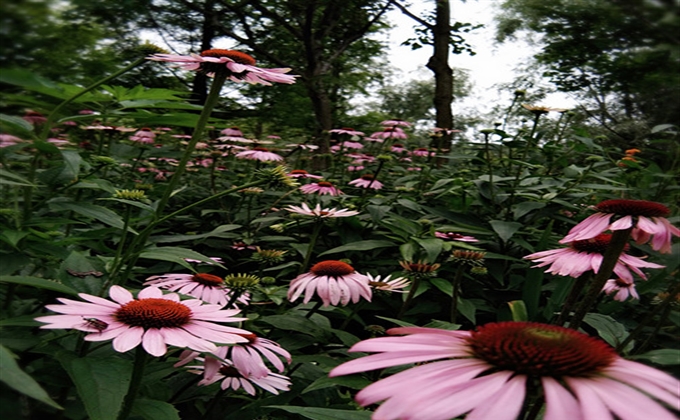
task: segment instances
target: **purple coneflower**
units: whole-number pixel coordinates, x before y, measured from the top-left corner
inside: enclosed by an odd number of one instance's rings
[[[333,129],[329,130],[329,133],[344,134],[351,136],[362,136],[366,135],[363,132],[357,131],[352,128],[342,128],[340,129]]]
[[[136,132],[134,135],[129,137],[130,140],[138,143],[147,144],[153,144],[155,139],[156,135],[150,128],[145,127]]]
[[[546,272],[563,276],[579,277],[585,272],[591,270],[597,273],[603,260],[603,254],[607,248],[611,239],[611,234],[602,234],[590,239],[571,242],[569,247],[538,252],[523,257],[541,263],[533,267],[535,268],[551,265]],[[663,268],[664,266],[648,262],[628,254],[624,250],[614,268],[614,273],[621,278],[629,281],[633,281],[632,271],[645,280],[645,274],[639,268]]]
[[[366,188],[366,189],[370,188],[376,190],[383,189],[383,184],[375,179],[372,174],[365,174],[361,176],[361,177],[349,182],[348,184],[361,188]]]
[[[414,363],[412,367],[369,385],[357,394],[356,399],[363,407],[383,401],[374,414],[375,419],[408,419],[447,420],[467,414],[466,419],[515,420],[520,414],[529,390],[540,388],[545,398],[545,420],[581,419],[586,420],[614,419],[633,420],[646,418],[658,420],[674,420],[676,416],[664,407],[677,408],[680,382],[670,375],[642,364],[625,360],[603,341],[564,327],[528,322],[487,323],[473,331],[455,331],[415,327],[396,328],[386,331],[390,335],[404,336],[375,338],[356,343],[350,352],[377,352],[345,363],[329,372],[332,377]]]
[[[446,240],[454,241],[467,242],[479,242],[477,239],[471,236],[467,236],[453,232],[439,232],[435,232],[435,237]]]
[[[395,139],[406,139],[408,136],[403,130],[398,127],[387,127],[381,132],[372,133],[371,137],[377,138],[388,139],[392,138]]]
[[[639,296],[636,290],[634,282],[626,280],[620,278],[608,280],[603,288],[603,292],[609,295],[614,294],[613,299],[619,301],[623,302],[630,297],[639,300]]]
[[[337,196],[343,194],[342,191],[335,187],[332,183],[325,181],[320,181],[316,183],[312,183],[304,185],[299,188],[302,193],[307,194],[311,194],[315,193],[319,195],[326,195]]]
[[[374,276],[369,273],[367,274],[369,281],[369,286],[375,290],[387,292],[405,293],[408,291],[402,290],[411,284],[410,279],[403,277],[398,277],[392,280],[391,275],[386,276],[383,280],[380,275]]]
[[[335,208],[330,209],[326,208],[322,209],[320,204],[316,204],[315,208],[311,209],[305,202],[300,206],[294,206],[290,205],[284,209],[288,211],[299,214],[321,218],[327,218],[350,217],[359,214],[359,212],[346,209],[339,210]]]
[[[224,136],[238,137],[240,138],[244,137],[243,133],[238,127],[234,126],[233,127],[229,127],[222,130],[219,132]]]
[[[225,306],[231,298],[232,292],[225,286],[224,279],[218,276],[206,273],[186,274],[178,273],[152,276],[146,279],[144,286],[153,286],[193,297],[215,305]],[[248,301],[246,294],[238,298],[239,303],[247,305]]]
[[[662,253],[671,253],[671,236],[680,236],[680,230],[671,224],[666,217],[670,214],[670,210],[665,206],[659,203],[641,200],[614,199],[601,202],[593,207],[599,212],[590,216],[572,228],[566,237],[559,242],[564,243],[592,238],[607,230],[621,230],[633,227],[631,237],[639,244],[650,242],[653,249]],[[617,219],[612,223],[612,217]]]
[[[296,170],[291,170],[288,175],[289,177],[299,179],[307,179],[305,178],[314,179],[320,179],[324,178],[322,176],[309,174],[308,171],[300,169],[294,169]]]
[[[217,324],[216,322],[242,322],[246,318],[234,318],[239,310],[223,310],[220,306],[207,304],[197,299],[181,300],[176,293],[163,294],[159,288],[148,287],[140,291],[136,300],[128,290],[119,286],[112,286],[109,291],[109,295],[113,301],[80,292],[79,297],[88,302],[83,302],[62,298],[57,299],[62,305],[47,305],[46,308],[64,315],[52,315],[35,318],[38,322],[47,323],[40,328],[53,329],[74,329],[90,333],[84,337],[84,341],[103,341],[113,339],[113,349],[119,352],[126,352],[141,344],[146,352],[154,356],[162,356],[166,354],[168,345],[200,351],[213,352],[217,350],[216,344],[232,344],[248,341],[244,337],[249,331]]]
[[[2,148],[16,145],[21,143],[25,141],[20,138],[9,134],[0,134],[0,148]]]
[[[381,122],[380,124],[384,126],[391,127],[410,127],[412,124],[406,121],[398,119],[394,119],[390,120],[386,120]]]
[[[299,276],[291,281],[288,293],[288,299],[292,302],[305,293],[303,303],[308,303],[316,292],[323,302],[323,306],[336,305],[340,304],[346,305],[351,301],[356,304],[362,297],[368,301],[371,300],[372,295],[367,276],[356,272],[352,266],[344,262],[335,260],[331,260],[318,263],[311,267],[310,271]]]
[[[283,157],[275,153],[267,151],[268,149],[261,147],[256,147],[251,150],[247,150],[240,152],[236,154],[236,158],[252,160],[256,160],[265,162],[270,161],[282,161]]]
[[[414,156],[425,157],[432,156],[436,153],[432,152],[431,152],[426,148],[418,148],[413,151],[410,153]]]

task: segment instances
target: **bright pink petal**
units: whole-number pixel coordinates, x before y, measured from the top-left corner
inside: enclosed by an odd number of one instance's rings
[[[157,357],[163,356],[167,352],[167,348],[163,337],[158,328],[149,328],[144,334],[142,340],[142,345],[145,350],[150,354]]]
[[[142,327],[129,327],[128,329],[124,330],[114,338],[112,343],[115,350],[122,353],[126,352],[137,346],[141,343],[144,330]]]

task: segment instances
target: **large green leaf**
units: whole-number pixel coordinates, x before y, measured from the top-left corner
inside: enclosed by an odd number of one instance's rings
[[[302,394],[316,390],[321,389],[338,386],[342,386],[358,390],[362,389],[371,384],[371,381],[355,374],[351,376],[331,377],[324,376],[316,380],[302,391]]]
[[[124,227],[124,222],[121,216],[109,209],[101,206],[87,203],[63,202],[53,202],[49,205],[55,210],[69,210],[81,215],[97,220],[105,224],[122,230]],[[137,234],[134,230],[128,227],[128,231]]]
[[[91,420],[116,420],[129,386],[132,373],[132,361],[111,357],[106,358],[100,357],[87,357],[85,358],[61,359],[62,365],[73,381],[80,397]]]
[[[596,329],[600,337],[613,347],[615,347],[625,339],[628,335],[628,333],[623,325],[610,316],[597,313],[587,313],[583,321],[584,322]]]
[[[319,254],[319,256],[328,255],[342,252],[355,251],[364,251],[395,246],[394,242],[383,240],[365,240],[347,244],[331,249]]]
[[[151,238],[151,242],[158,243],[167,243],[189,241],[200,239],[203,239],[211,237],[232,237],[231,234],[227,235],[222,235],[223,233],[235,230],[243,226],[234,224],[228,224],[226,225],[222,225],[217,227],[211,231],[206,233],[193,235],[177,235],[155,236]]]
[[[294,331],[309,335],[319,339],[321,339],[327,336],[327,332],[316,323],[309,319],[301,316],[289,315],[271,315],[259,319],[258,322],[264,322],[282,330],[289,331]]]
[[[174,407],[173,405],[163,401],[144,399],[136,399],[133,404],[132,413],[133,415],[141,417],[145,420],[180,420],[179,413]]]
[[[333,409],[314,407],[282,406],[266,406],[269,408],[277,408],[291,413],[300,415],[311,420],[369,420],[372,413],[367,411],[356,411]]]
[[[15,355],[2,345],[0,345],[0,366],[2,373],[0,376],[0,381],[4,382],[9,387],[21,393],[57,409],[63,409],[61,406],[51,399],[47,393],[31,376],[27,374],[20,368],[15,359]]]
[[[507,241],[522,227],[522,224],[517,222],[512,222],[497,220],[493,220],[489,222],[493,229],[505,243]]]
[[[440,253],[441,253],[444,242],[443,240],[436,238],[426,238],[428,239],[413,238],[413,240],[419,244],[426,252],[428,261],[432,262],[436,261]]]
[[[680,365],[680,349],[659,349],[647,352],[643,354],[632,356],[629,358],[634,359],[640,359],[647,360],[653,363],[661,365]]]
[[[70,295],[77,295],[77,291],[53,280],[49,280],[42,278],[27,276],[0,276],[0,282],[10,283],[24,285],[58,292]]]
[[[22,118],[20,117],[8,115],[0,113],[0,126],[4,127],[7,126],[11,127],[15,130],[21,131],[27,134],[31,133],[33,130],[33,126]]]
[[[10,185],[17,186],[21,186],[36,187],[36,185],[32,183],[25,178],[21,176],[15,174],[4,169],[0,169],[0,184]]]
[[[144,250],[140,255],[141,258],[173,262],[181,265],[193,271],[193,267],[185,259],[191,259],[196,260],[223,268],[225,268],[222,264],[218,263],[203,254],[187,249],[178,247],[158,247]]]

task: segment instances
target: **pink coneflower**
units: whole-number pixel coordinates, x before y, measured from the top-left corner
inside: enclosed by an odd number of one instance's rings
[[[119,352],[126,352],[141,344],[148,353],[154,356],[163,356],[167,351],[167,345],[188,348],[201,352],[213,352],[217,350],[216,344],[232,344],[248,341],[243,337],[251,332],[241,329],[219,325],[214,322],[242,322],[246,318],[234,318],[239,310],[223,310],[220,306],[207,304],[197,299],[181,300],[176,293],[163,294],[159,288],[147,287],[139,292],[137,299],[127,290],[119,286],[112,286],[109,291],[109,295],[114,302],[92,295],[82,293],[78,295],[88,302],[82,302],[61,298],[57,298],[63,305],[47,305],[46,308],[65,315],[54,315],[35,318],[37,321],[47,323],[40,328],[55,329],[74,329],[90,333],[83,338],[87,341],[103,341],[113,339],[113,348]],[[104,328],[96,328],[85,320],[98,320]]]
[[[48,138],[46,141],[49,143],[53,144],[58,147],[64,146],[70,144],[69,140],[68,140],[64,138],[57,138],[51,137],[53,138]]]
[[[465,242],[479,242],[477,239],[471,236],[467,236],[453,232],[435,232],[435,237],[446,240]]]
[[[333,129],[329,130],[329,133],[341,134],[345,134],[351,136],[362,136],[366,135],[362,132],[355,130],[352,128],[343,128],[339,129]]]
[[[290,205],[284,209],[288,211],[299,214],[321,218],[327,218],[350,217],[359,214],[359,212],[346,209],[337,210],[336,208],[328,209],[330,208],[321,208],[320,204],[316,204],[315,208],[311,209],[305,202],[300,206],[294,206]]]
[[[636,290],[634,282],[626,280],[620,278],[608,280],[603,288],[603,292],[604,292],[608,295],[614,294],[613,299],[619,301],[623,302],[629,297],[639,300],[639,296]]]
[[[184,260],[191,263],[195,263],[199,264],[202,263],[210,265],[212,265],[212,263],[188,258],[184,258]],[[220,263],[219,264],[223,263],[223,262],[222,258],[218,257],[209,257],[210,260],[216,263]]]
[[[386,120],[381,122],[380,124],[384,126],[391,127],[410,127],[412,124],[406,121],[398,119],[394,119],[390,120]]]
[[[224,306],[229,302],[232,292],[225,285],[223,278],[207,273],[185,274],[180,273],[178,274],[169,274],[152,276],[146,279],[144,286],[152,286],[186,295],[191,296],[209,303]],[[246,295],[242,295],[238,300],[239,303],[248,304],[248,299]]]
[[[368,277],[355,271],[352,266],[341,261],[330,260],[317,263],[311,267],[310,271],[297,277],[291,281],[288,293],[289,302],[295,301],[304,292],[303,303],[309,303],[315,292],[323,302],[323,306],[336,306],[340,303],[344,306],[350,302],[357,303],[361,297],[371,302],[372,293],[368,283]]]
[[[431,152],[426,148],[418,148],[413,151],[410,153],[414,156],[425,157],[432,156],[436,153],[432,152]]]
[[[115,130],[115,127],[111,126],[106,126],[96,121],[91,125],[87,126],[81,128],[88,130],[100,130],[104,131]]]
[[[391,139],[389,138],[398,139],[406,139],[408,136],[403,130],[398,127],[387,127],[381,132],[372,133],[371,137],[375,137],[385,139]]]
[[[406,293],[407,291],[403,289],[410,285],[410,279],[403,277],[398,277],[394,279],[391,279],[391,275],[389,275],[383,279],[380,275],[374,276],[369,273],[367,273],[369,280],[369,286],[374,289],[387,292]]]
[[[229,359],[237,369],[247,377],[262,378],[266,377],[270,372],[267,362],[272,365],[281,374],[285,369],[284,361],[289,365],[291,361],[291,355],[277,343],[271,340],[259,337],[252,333],[243,337],[249,340],[248,342],[229,347],[222,347],[215,355],[223,359]],[[217,373],[222,363],[217,359],[209,357],[205,361],[205,371],[207,378]],[[180,356],[180,361],[175,364],[175,367],[184,365],[190,362],[200,354],[192,351],[184,351]]]
[[[539,252],[528,255],[523,258],[541,263],[532,268],[537,268],[551,265],[546,272],[563,276],[579,277],[585,272],[591,270],[597,273],[602,262],[603,254],[608,246],[611,238],[611,234],[600,234],[594,238],[570,243],[570,247]],[[614,269],[614,273],[625,280],[634,281],[630,270],[646,280],[645,274],[639,268],[661,268],[665,266],[647,262],[624,252],[619,257]]]
[[[18,137],[8,134],[0,134],[0,148],[3,148],[16,145],[24,142],[24,140]]]
[[[360,171],[361,171],[366,168],[365,167],[361,165],[357,166],[351,165],[347,167],[347,171],[351,172]]]
[[[220,131],[220,133],[224,136],[237,137],[241,138],[244,137],[243,132],[238,128],[240,127],[233,126],[232,127],[226,128]]]
[[[188,56],[168,54],[155,54],[146,58],[150,60],[170,62],[185,70],[196,71],[201,70],[212,76],[220,69],[226,68],[228,72],[228,78],[233,81],[255,84],[271,85],[271,82],[290,84],[295,83],[295,76],[284,74],[289,72],[291,68],[260,68],[255,66],[256,60],[248,54],[239,51],[222,49],[209,49],[198,54],[192,54]]]
[[[85,109],[78,111],[78,114],[81,115],[91,115],[95,114],[95,111],[88,109]]]
[[[601,202],[593,208],[599,212],[590,216],[572,228],[566,237],[559,242],[564,243],[592,238],[607,230],[620,230],[627,229],[633,226],[631,236],[639,244],[650,242],[653,249],[662,253],[671,253],[671,236],[680,236],[680,230],[671,224],[666,218],[670,214],[670,210],[665,206],[659,203],[641,200],[614,199]],[[618,219],[612,223],[612,218]]]
[[[312,183],[304,185],[299,188],[302,193],[307,194],[311,194],[315,193],[319,195],[326,195],[337,196],[343,194],[342,191],[335,187],[332,183],[325,181],[320,181],[316,183]]]
[[[267,151],[268,149],[261,147],[256,147],[251,150],[247,150],[240,152],[236,154],[236,158],[252,160],[256,160],[265,162],[270,161],[282,161],[283,157],[275,153]]]
[[[191,139],[192,137],[191,135],[185,134],[172,134],[174,135],[170,135],[170,137],[181,139]]]
[[[402,153],[407,152],[407,150],[404,146],[404,145],[397,143],[396,143],[392,145],[391,150],[392,152],[397,153]]]
[[[622,358],[603,341],[564,327],[528,322],[488,323],[474,331],[455,331],[414,327],[394,328],[386,332],[391,335],[406,335],[398,337],[379,337],[360,342],[351,347],[350,352],[378,352],[345,363],[332,370],[329,376],[333,377],[412,363],[419,364],[372,384],[357,393],[356,399],[363,407],[383,401],[373,415],[375,419],[410,419],[447,420],[467,414],[466,419],[514,420],[519,416],[529,392],[543,392],[546,406],[544,420],[560,420],[569,419],[596,420],[617,418],[629,420],[646,418],[658,420],[671,420],[677,418],[663,406],[677,407],[679,381],[664,372]]]
[[[39,112],[28,110],[22,118],[26,121],[32,124],[42,124],[46,122],[47,118]]]
[[[361,177],[349,182],[348,184],[361,188],[370,188],[376,190],[383,189],[383,184],[375,179],[372,174],[365,174],[361,176]]]
[[[307,179],[305,178],[314,179],[320,179],[324,178],[322,176],[309,174],[306,170],[298,169],[294,169],[296,170],[291,170],[288,175],[289,177],[299,179]]]
[[[133,135],[129,137],[130,140],[136,142],[144,144],[153,144],[155,139],[156,135],[150,128],[142,128]]]
[[[384,139],[379,136],[376,135],[381,133],[379,132],[377,132],[372,134],[368,137],[365,137],[364,140],[369,142],[382,143],[384,142]]]
[[[216,357],[207,354],[206,357],[196,357],[194,360],[202,364],[199,365],[186,366],[191,369],[189,372],[203,375],[203,379],[197,384],[200,386],[206,386],[221,381],[220,387],[224,390],[229,389],[238,390],[242,388],[247,393],[254,396],[256,392],[254,385],[278,396],[279,390],[288,391],[291,384],[288,377],[268,371],[266,376],[258,378],[254,376],[250,376],[236,368],[233,361],[225,358],[227,347],[220,347],[217,351],[212,354]],[[217,362],[219,367],[214,372],[212,368],[213,362]],[[184,360],[174,366],[183,365]]]
[[[363,144],[360,143],[355,141],[345,141],[341,143],[341,148],[348,149],[362,149],[364,148]]]
[[[238,241],[233,243],[231,247],[232,249],[241,251],[244,250],[257,250],[257,246],[251,245],[245,244],[247,243],[240,241]]]

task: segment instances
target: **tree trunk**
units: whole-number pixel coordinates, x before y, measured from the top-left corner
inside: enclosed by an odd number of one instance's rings
[[[201,40],[200,51],[208,50],[212,48],[212,42],[216,35],[216,28],[215,21],[216,17],[214,8],[215,4],[215,0],[207,0],[203,12],[203,22],[201,34]],[[203,105],[207,97],[208,89],[208,78],[206,74],[202,72],[195,72],[192,86],[191,101],[198,105]]]
[[[327,91],[318,78],[309,78],[306,87],[313,106],[313,110],[317,120],[316,144],[319,148],[314,155],[314,159],[312,165],[314,170],[322,170],[327,168],[329,164],[328,154],[330,153],[329,132],[333,127],[332,103]]]
[[[453,73],[451,68],[448,63],[450,35],[451,28],[450,23],[450,7],[449,0],[437,0],[435,24],[433,28],[433,43],[434,49],[433,54],[428,61],[427,66],[434,74],[435,78],[435,85],[434,104],[436,112],[436,124],[438,128],[453,129],[453,116],[451,106],[453,99]],[[451,134],[444,133],[441,137],[435,137],[432,142],[431,146],[441,150],[446,151],[450,149],[451,141]]]

